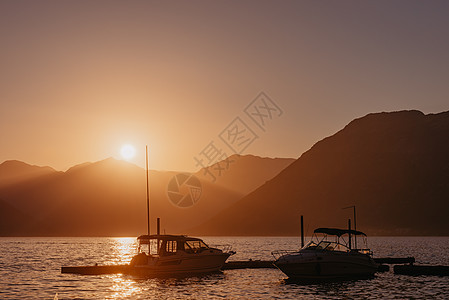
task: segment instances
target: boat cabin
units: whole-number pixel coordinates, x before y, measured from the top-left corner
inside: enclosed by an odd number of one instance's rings
[[[188,253],[199,253],[203,251],[211,248],[200,239],[186,236],[182,235],[142,235],[138,237],[138,253],[144,253],[150,256],[164,256],[173,255],[181,251]]]

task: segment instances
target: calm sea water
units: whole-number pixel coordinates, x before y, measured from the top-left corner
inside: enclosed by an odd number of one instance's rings
[[[374,279],[323,284],[301,285],[285,281],[286,277],[282,272],[276,269],[258,269],[228,270],[218,274],[180,279],[141,279],[121,274],[93,276],[86,276],[60,273],[61,266],[128,263],[136,251],[135,238],[0,238],[0,299],[53,299],[57,293],[59,299],[212,299],[216,298],[237,299],[449,299],[449,277],[394,275],[391,267],[390,272],[378,273]],[[414,256],[419,264],[432,264],[449,265],[449,237],[372,237],[367,245],[373,250],[376,257],[401,256],[399,257]],[[205,237],[204,240],[210,245],[231,244],[237,253],[230,260],[260,259],[265,260],[271,259],[271,250],[298,248],[299,240],[295,237]]]

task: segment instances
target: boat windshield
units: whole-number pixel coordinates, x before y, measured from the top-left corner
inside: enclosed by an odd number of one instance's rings
[[[349,248],[344,245],[341,244],[336,242],[322,241],[316,247],[317,250],[332,251],[337,251],[348,252],[349,250]]]
[[[311,241],[302,248],[303,249],[313,250],[316,249],[317,244],[312,241]]]
[[[309,242],[303,249],[312,250],[332,251],[339,251],[346,252],[350,250],[346,247],[346,246],[336,242],[324,241],[322,241],[317,244],[313,242]]]
[[[191,249],[208,249],[209,247],[202,241],[196,240],[198,241],[186,241],[185,246],[186,244],[186,248],[189,247]]]
[[[185,242],[185,250],[186,252],[195,251],[193,252],[200,250],[209,249],[209,248],[203,241],[199,240],[191,240]]]

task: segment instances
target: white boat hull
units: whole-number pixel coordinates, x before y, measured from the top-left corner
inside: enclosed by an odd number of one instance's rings
[[[332,252],[325,252],[319,253],[315,252],[305,253],[298,252],[282,256],[274,263],[278,268],[291,278],[309,280],[319,280],[334,279],[350,277],[364,277],[373,276],[377,270],[378,266],[370,256],[361,253],[341,252],[334,251]]]

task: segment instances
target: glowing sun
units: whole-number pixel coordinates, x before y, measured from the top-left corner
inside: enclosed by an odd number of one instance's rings
[[[126,144],[122,146],[120,152],[123,159],[128,160],[132,159],[135,155],[136,151],[134,147],[135,146],[133,146],[129,144]]]

